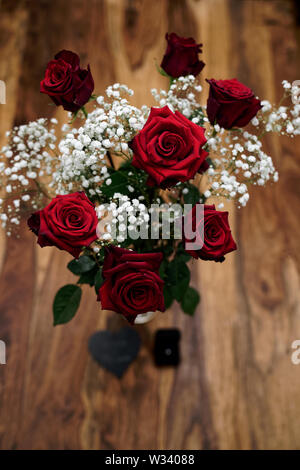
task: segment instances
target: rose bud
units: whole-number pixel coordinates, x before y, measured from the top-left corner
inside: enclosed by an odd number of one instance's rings
[[[77,111],[87,103],[94,89],[94,82],[90,70],[89,65],[86,70],[80,68],[79,56],[71,51],[63,50],[57,54],[56,53],[55,59],[50,61],[47,66],[44,79],[40,82],[40,92],[48,95],[54,102],[57,106],[62,105],[65,110],[75,113]]]
[[[94,205],[83,192],[77,192],[66,195],[58,195],[43,209],[36,212],[29,218],[27,222],[29,227],[38,238],[37,242],[41,247],[48,246],[55,246],[70,253],[76,258],[78,258],[83,247],[88,247],[93,241],[97,239],[96,229],[98,221]]]
[[[111,310],[124,316],[129,322],[133,324],[137,314],[146,313],[150,311],[165,310],[163,291],[163,287],[164,283],[159,275],[159,268],[163,257],[162,253],[143,253],[139,254],[134,251],[116,247],[112,245],[107,248],[102,273],[104,281],[99,290],[98,298],[101,302],[102,309]]]
[[[236,244],[232,236],[228,220],[228,212],[216,211],[214,205],[204,205],[204,210],[202,215],[198,221],[197,216],[196,204],[188,214],[183,219],[183,239],[185,247],[185,251],[195,258],[205,260],[213,260],[217,262],[221,262],[225,260],[224,256],[228,253],[237,249]],[[191,239],[185,235],[184,223],[186,218],[186,223],[191,226],[195,236]],[[201,240],[201,246],[198,250],[197,247],[190,249],[187,248],[188,244],[193,243],[197,240],[197,245],[199,237]]]
[[[183,38],[174,33],[168,34],[166,34],[167,44],[167,48],[160,67],[170,76],[174,78],[182,76],[193,75],[195,76],[199,74],[205,65],[204,62],[200,61],[197,54],[202,53],[202,44],[197,44],[193,38]]]
[[[204,129],[190,121],[179,112],[173,113],[168,106],[161,108],[152,108],[149,116],[143,128],[134,138],[129,145],[133,151],[133,158],[132,165],[143,170],[149,174],[147,184],[151,186],[157,185],[162,188],[167,188],[176,185],[179,181],[184,182],[194,177],[196,173],[205,171],[207,167],[205,160],[208,154],[203,148],[206,142],[204,134]]]
[[[218,80],[212,79],[210,80],[206,80],[210,85],[209,96],[207,102],[207,114],[211,124],[217,124],[226,129],[230,129],[234,127],[245,127],[257,113],[262,106],[259,100],[255,96],[252,90],[241,83],[237,79],[225,80]]]

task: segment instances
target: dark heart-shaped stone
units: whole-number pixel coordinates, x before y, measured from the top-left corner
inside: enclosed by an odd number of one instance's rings
[[[93,358],[103,367],[118,377],[120,379],[129,366],[134,360],[139,352],[141,340],[138,334],[134,329],[127,327],[123,327],[118,332],[104,331],[98,331],[90,337],[88,347]]]

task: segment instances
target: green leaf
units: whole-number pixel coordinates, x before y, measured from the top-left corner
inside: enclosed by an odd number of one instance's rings
[[[77,283],[80,284],[87,284],[91,286],[93,286],[95,283],[95,278],[97,271],[97,267],[96,267],[90,271],[87,272],[82,274],[81,275]]]
[[[177,250],[176,257],[178,261],[182,261],[186,263],[187,262],[191,259],[191,255],[190,255],[185,251],[183,242],[180,242],[177,248]]]
[[[107,185],[107,184],[108,183],[104,182],[101,187],[101,191],[104,195],[108,197],[112,197],[115,193],[120,193],[126,195],[130,194],[129,193],[128,186],[130,184],[127,177],[126,172],[122,171],[117,171],[115,172],[110,174],[109,180],[110,179],[111,180],[111,184]]]
[[[200,193],[198,188],[192,184],[190,184],[185,186],[188,191],[189,192],[183,195],[184,203],[186,204],[190,204],[195,205],[200,199]]]
[[[177,254],[177,258],[178,260],[183,262],[186,263],[191,259],[191,255],[189,255],[189,254],[185,252],[181,252]]]
[[[190,278],[190,273],[189,269],[186,264],[182,261],[176,258],[170,262],[168,268],[167,273],[168,279],[167,277],[167,282],[170,286],[172,296],[178,301],[181,301],[189,284]]]
[[[97,99],[98,96],[96,94],[92,94],[89,99],[88,102],[92,101]]]
[[[123,241],[120,245],[121,248],[126,248],[133,244],[134,242],[135,241],[131,240],[129,236],[128,236],[126,240]]]
[[[135,171],[136,169],[137,168],[133,167],[131,161],[123,161],[120,165],[120,166],[118,170],[119,171]]]
[[[83,113],[86,119],[88,116],[88,114],[85,108],[85,106],[83,106],[80,108]]]
[[[159,274],[162,280],[163,279],[164,279],[166,275],[166,271],[169,263],[168,262],[166,259],[163,259],[160,266],[159,270]]]
[[[208,158],[207,156],[206,161],[208,164],[210,166],[214,168],[216,168],[216,166],[213,160],[209,157]]]
[[[95,277],[95,289],[97,295],[98,293],[98,292],[103,282],[102,269],[101,267],[97,272],[97,273]]]
[[[198,292],[193,288],[192,287],[188,287],[183,297],[181,302],[181,306],[184,312],[192,316],[195,312],[195,310],[200,300],[200,296]]]
[[[165,306],[166,309],[170,308],[172,304],[174,299],[172,295],[171,290],[169,286],[165,285],[163,289],[164,300]]]
[[[155,62],[156,68],[158,72],[159,73],[163,76],[167,77],[171,79],[172,77],[165,72],[157,63],[158,62]]]
[[[98,260],[101,262],[103,262],[105,257],[106,251],[105,247],[102,247],[98,253]]]
[[[85,255],[84,255],[79,258],[75,259],[68,263],[67,267],[72,273],[76,275],[80,275],[87,272],[92,270],[96,265],[96,263],[94,259],[89,256]]]
[[[73,124],[76,119],[78,114],[80,110],[79,108],[77,111],[72,113],[72,119],[67,123],[69,124]]]
[[[82,292],[81,288],[77,285],[69,284],[62,287],[57,293],[54,300],[53,304],[54,326],[60,324],[64,324],[71,320],[75,315],[80,303]]]
[[[163,251],[165,256],[168,257],[173,253],[174,249],[173,240],[169,240],[171,241],[171,244],[169,244],[165,246],[164,245]]]

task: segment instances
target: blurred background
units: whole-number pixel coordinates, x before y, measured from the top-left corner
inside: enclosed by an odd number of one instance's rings
[[[247,208],[239,210],[230,204],[230,221],[239,250],[228,256],[225,263],[195,262],[192,266],[194,285],[199,287],[203,299],[193,319],[186,316],[176,306],[147,325],[136,327],[142,337],[142,348],[137,359],[120,380],[98,367],[87,352],[88,337],[98,329],[114,329],[126,324],[119,316],[101,311],[92,290],[85,286],[81,309],[69,325],[52,328],[52,300],[58,288],[75,279],[65,267],[71,256],[53,248],[40,249],[25,223],[21,226],[21,238],[0,239],[0,339],[7,343],[7,365],[0,365],[0,449],[275,449],[300,448],[300,367],[291,363],[292,342],[300,337],[299,269],[300,265],[299,209],[300,139],[269,137],[265,138],[265,150],[272,155],[280,175],[279,183],[262,188],[253,188]],[[281,96],[281,80],[300,80],[300,25],[299,2],[290,0],[71,0],[10,1],[2,0],[0,4],[0,79],[5,81],[7,89],[6,104],[0,106],[0,145],[4,144],[4,134],[11,126],[44,116],[66,120],[64,111],[49,105],[48,97],[39,93],[39,84],[48,61],[61,49],[71,49],[79,54],[83,65],[90,64],[97,94],[102,94],[106,86],[115,82],[125,83],[135,90],[133,101],[135,105],[151,104],[150,88],[167,86],[167,80],[156,72],[155,59],[159,63],[166,47],[165,32],[174,32],[183,36],[191,36],[204,44],[202,57],[206,65],[200,77],[204,103],[208,90],[205,78],[237,78],[252,88],[260,98],[278,102]],[[182,362],[178,368],[156,369],[151,354],[154,331],[166,327],[178,327],[182,334],[181,348]]]

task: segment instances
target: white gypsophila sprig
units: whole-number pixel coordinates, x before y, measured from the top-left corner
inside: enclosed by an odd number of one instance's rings
[[[203,90],[193,75],[189,75],[187,76],[178,78],[173,81],[168,91],[162,90],[152,89],[151,92],[154,98],[159,104],[160,107],[167,105],[173,112],[177,110],[183,114],[183,115],[197,124],[200,124],[205,117],[202,111],[202,109],[197,99],[197,95]]]
[[[208,188],[204,194],[206,198],[212,196],[223,197],[227,199],[237,200],[239,205],[245,206],[249,199],[248,187],[250,184],[262,186],[269,180],[278,181],[278,174],[275,168],[271,157],[262,150],[262,143],[257,136],[241,130],[227,131],[214,125],[214,130],[213,137],[208,137],[208,147],[212,160],[212,164],[207,172],[208,176]]]
[[[101,185],[105,180],[107,185],[111,183],[107,157],[108,153],[130,159],[132,153],[128,144],[143,127],[150,111],[146,105],[138,109],[129,103],[128,98],[134,92],[127,87],[117,83],[106,88],[106,97],[100,96],[96,99],[96,106],[79,128],[73,128],[65,123],[62,129],[64,136],[59,143],[57,154],[55,130],[52,126],[58,123],[54,118],[49,122],[43,118],[23,126],[15,127],[8,135],[10,143],[2,149],[0,157],[1,185],[3,196],[0,200],[0,217],[3,226],[19,224],[19,216],[23,203],[30,202],[32,211],[39,208],[46,192],[60,195],[82,190],[91,198],[101,195]],[[274,167],[272,158],[263,151],[261,139],[267,132],[275,132],[292,137],[300,134],[300,106],[299,101],[300,87],[283,80],[284,94],[279,106],[273,106],[267,100],[262,101],[262,108],[251,121],[254,130],[250,133],[242,129],[226,130],[217,125],[211,125],[206,115],[206,109],[198,104],[198,95],[202,88],[193,75],[173,80],[168,91],[152,89],[152,94],[160,107],[167,105],[173,111],[177,110],[193,122],[206,128],[207,148],[212,162],[207,172],[208,186],[204,196],[216,196],[237,200],[240,206],[245,206],[249,198],[248,186],[252,184],[262,186],[268,181],[278,181],[278,174]],[[126,208],[135,207],[128,196],[120,195]],[[131,214],[132,227],[146,220]],[[52,175],[52,181],[44,186],[46,175]],[[116,244],[124,241],[121,229]],[[128,184],[128,192],[134,192],[134,188]],[[32,189],[31,181],[34,181],[36,188]],[[138,198],[140,205],[144,195]],[[113,197],[109,203],[116,204]],[[290,99],[289,103],[283,103],[285,99]]]
[[[128,143],[143,126],[149,110],[146,106],[139,109],[129,104],[126,95],[132,96],[134,92],[126,86],[116,83],[106,89],[107,102],[102,95],[97,98],[97,105],[93,111],[89,113],[85,122],[80,128],[69,131],[59,144],[60,156],[60,169],[54,174],[53,183],[61,194],[80,189],[84,190],[88,196],[101,195],[101,183],[109,176],[106,157],[108,152],[129,158],[129,150]]]
[[[7,227],[7,234],[10,235],[12,225],[19,225],[21,210],[25,203],[30,202],[30,205],[33,210],[39,208],[45,196],[45,190],[41,180],[45,180],[48,176],[52,174],[57,160],[55,154],[56,144],[55,127],[57,124],[57,120],[53,118],[50,121],[44,118],[40,118],[25,125],[16,126],[6,134],[8,141],[7,145],[2,148],[0,154],[0,185],[1,189],[0,210],[0,219],[3,227]]]
[[[256,132],[259,132],[263,135],[269,132],[274,132],[292,137],[300,135],[300,88],[298,85],[294,85],[285,80],[282,81],[283,90],[283,95],[278,106],[272,104],[267,100],[261,100],[262,108],[256,117],[252,119],[251,123],[256,128]]]
[[[262,186],[268,181],[278,181],[278,173],[274,166],[272,158],[263,151],[261,139],[266,133],[274,132],[291,137],[300,135],[300,105],[299,101],[300,87],[285,80],[282,83],[284,92],[278,106],[272,104],[266,100],[261,101],[262,108],[251,122],[256,133],[250,133],[241,129],[226,131],[217,125],[208,127],[207,134],[207,146],[214,163],[208,170],[209,187],[204,196],[222,196],[228,199],[237,199],[241,206],[245,206],[249,199],[248,187],[250,184]]]

